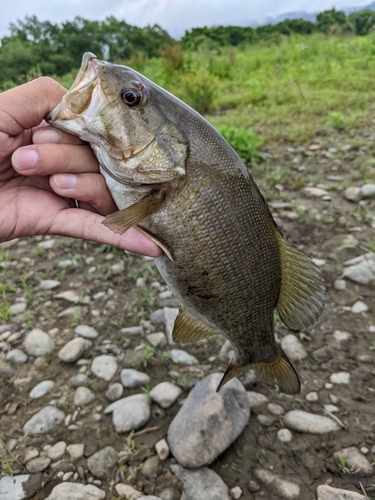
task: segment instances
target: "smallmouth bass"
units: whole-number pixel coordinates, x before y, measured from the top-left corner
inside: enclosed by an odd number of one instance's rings
[[[230,340],[235,353],[219,386],[251,367],[264,382],[271,385],[277,384],[282,391],[293,394],[300,391],[299,377],[287,357],[275,340],[274,329],[274,309],[289,328],[299,330],[308,327],[318,319],[324,307],[324,284],[319,269],[309,258],[286,240],[274,220],[260,191],[239,157],[220,134],[205,119],[177,98],[130,68],[97,60],[93,54],[87,52],[83,57],[81,68],[71,88],[62,101],[46,118],[51,125],[79,136],[90,143],[119,211],[107,217],[103,223],[120,235],[133,226],[156,242],[165,252],[156,261],[158,270],[181,304],[172,335],[175,342],[186,342],[206,338],[220,331]]]

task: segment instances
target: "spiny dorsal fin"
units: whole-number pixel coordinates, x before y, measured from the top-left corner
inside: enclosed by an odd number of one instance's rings
[[[123,234],[131,227],[135,226],[145,218],[158,210],[164,198],[157,192],[153,192],[138,202],[124,209],[107,216],[102,222],[102,223],[114,232],[119,234]]]
[[[310,258],[284,239],[280,233],[277,234],[280,251],[281,275],[281,285],[279,298],[276,308],[282,321],[292,330],[298,330],[306,328],[314,323],[319,317],[323,311],[325,298],[325,288],[323,284],[324,280],[318,267],[312,262]]]
[[[186,343],[192,341],[200,340],[209,337],[213,336],[216,332],[212,329],[194,317],[184,308],[180,306],[178,315],[174,324],[174,328],[172,334],[173,341],[177,342]]]

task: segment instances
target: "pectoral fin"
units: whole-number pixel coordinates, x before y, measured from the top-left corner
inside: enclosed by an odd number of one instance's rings
[[[147,237],[157,245],[161,248],[171,261],[174,262],[174,261],[171,250],[166,246],[164,242],[163,242],[158,238],[147,230],[142,227],[138,225],[137,224],[136,229]]]
[[[323,311],[325,298],[325,288],[323,284],[324,280],[318,267],[312,262],[310,258],[284,239],[280,233],[277,233],[280,251],[281,271],[281,285],[279,298],[276,308],[282,321],[292,330],[298,330],[306,328],[314,323],[319,317]]]
[[[157,192],[153,192],[138,202],[124,209],[107,216],[102,222],[102,223],[114,232],[119,234],[123,234],[131,227],[136,225],[148,216],[156,212],[159,208],[164,198]]]
[[[192,341],[200,340],[209,337],[213,336],[216,332],[212,329],[194,317],[184,308],[180,306],[178,315],[174,324],[174,328],[172,334],[173,341],[177,342],[186,343]]]

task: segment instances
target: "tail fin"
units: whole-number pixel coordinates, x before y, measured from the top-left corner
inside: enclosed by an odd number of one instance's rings
[[[239,375],[244,371],[251,368],[255,371],[256,375],[264,382],[269,385],[277,384],[282,392],[289,394],[295,394],[300,392],[300,381],[297,373],[281,347],[277,344],[276,346],[277,350],[276,354],[271,359],[257,363],[243,366],[238,364],[235,358],[230,363],[217,389],[217,393],[223,385],[231,379]]]

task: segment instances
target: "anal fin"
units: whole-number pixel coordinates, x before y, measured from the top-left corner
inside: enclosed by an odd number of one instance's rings
[[[159,208],[164,198],[157,192],[153,192],[146,196],[138,202],[126,208],[107,216],[102,222],[102,223],[115,233],[122,234],[126,232],[131,227],[135,226],[148,216],[156,212]]]
[[[214,329],[212,329],[199,320],[194,317],[184,308],[180,306],[178,315],[174,324],[174,328],[172,333],[172,337],[173,341],[177,342],[186,343],[192,341],[201,340],[212,336],[216,333]]]

